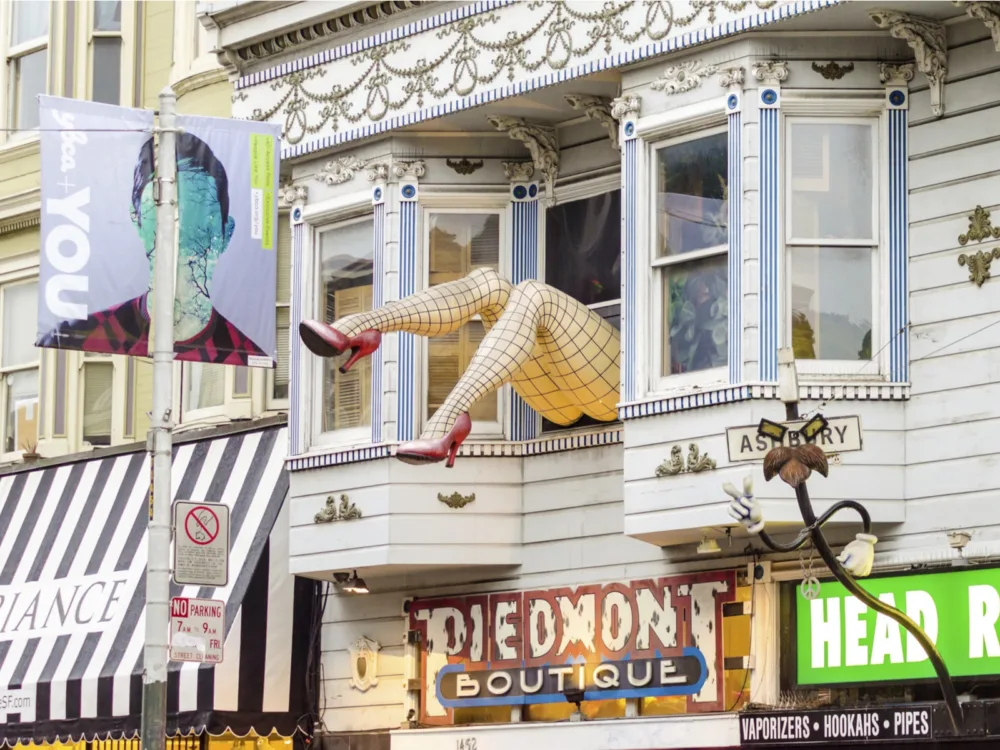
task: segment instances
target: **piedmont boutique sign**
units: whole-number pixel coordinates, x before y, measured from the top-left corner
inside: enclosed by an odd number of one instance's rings
[[[835,582],[824,582],[817,598],[809,600],[796,592],[796,676],[799,685],[855,684],[935,678],[933,667],[920,645],[899,624],[871,610]],[[860,585],[883,601],[900,609],[921,626],[937,647],[953,678],[1000,674],[1000,566],[914,575],[887,576],[859,581]]]
[[[688,712],[725,711],[722,678],[722,606],[735,598],[735,572],[723,571],[601,585],[411,601],[410,629],[420,634],[423,683],[420,721],[435,724],[451,724],[453,709],[485,706],[565,702],[569,698],[593,700],[686,695]]]

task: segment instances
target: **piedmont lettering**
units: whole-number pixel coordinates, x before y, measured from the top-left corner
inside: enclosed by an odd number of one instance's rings
[[[616,693],[628,690],[630,696],[655,695],[687,695],[688,711],[725,711],[722,690],[722,605],[735,597],[735,575],[731,570],[674,577],[545,590],[411,601],[410,629],[420,634],[424,687],[421,710],[422,721],[441,724],[450,722],[449,710],[476,701],[475,705],[546,702],[565,689],[583,689],[590,693]]]
[[[74,579],[64,579],[56,583],[37,583],[14,587],[0,587],[0,637],[12,635],[24,636],[59,635],[85,630],[100,629],[117,618],[122,608],[121,600],[125,592],[127,573],[122,573],[120,578],[109,579],[93,576]]]

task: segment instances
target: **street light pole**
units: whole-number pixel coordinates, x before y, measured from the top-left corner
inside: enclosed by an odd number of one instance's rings
[[[153,470],[150,490],[149,513],[141,735],[141,750],[165,750],[167,697],[171,523],[170,518],[171,500],[173,364],[173,322],[176,185],[176,147],[175,94],[168,85],[159,95],[159,139],[153,185],[156,205],[156,229],[154,259],[153,311],[153,397],[150,436]]]

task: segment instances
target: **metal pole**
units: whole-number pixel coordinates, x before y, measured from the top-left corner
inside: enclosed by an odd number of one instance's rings
[[[151,489],[147,568],[141,740],[141,750],[165,750],[170,580],[172,426],[173,366],[173,322],[176,180],[175,108],[176,98],[169,85],[159,94],[159,139],[154,188],[156,204],[156,231],[154,261],[153,312],[153,392],[151,425],[153,474]]]

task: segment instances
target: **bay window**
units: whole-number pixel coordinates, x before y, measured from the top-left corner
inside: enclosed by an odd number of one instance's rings
[[[9,454],[19,451],[33,451],[37,446],[39,431],[39,378],[40,350],[34,346],[34,326],[25,324],[37,315],[38,281],[12,283],[0,287],[0,309],[3,315],[0,348],[0,387],[4,404],[2,422],[3,453]]]
[[[12,2],[5,5],[10,21],[8,26],[10,33],[7,40],[8,98],[7,127],[17,131],[36,129],[39,125],[39,110],[37,96],[46,93],[50,2]]]
[[[824,373],[857,373],[858,363],[872,360],[872,345],[877,338],[878,220],[878,118],[817,118],[788,116],[785,121],[786,145],[786,212],[785,259],[788,281],[786,293],[785,338],[808,373],[810,360],[822,360]]]
[[[688,385],[696,372],[698,381],[723,381],[727,378],[729,309],[728,288],[728,132],[722,127],[670,140],[654,149],[652,170],[655,183],[653,213],[654,221],[652,264],[654,273],[652,296],[660,317],[659,325],[654,327],[653,356],[654,372],[659,371],[659,388]]]

